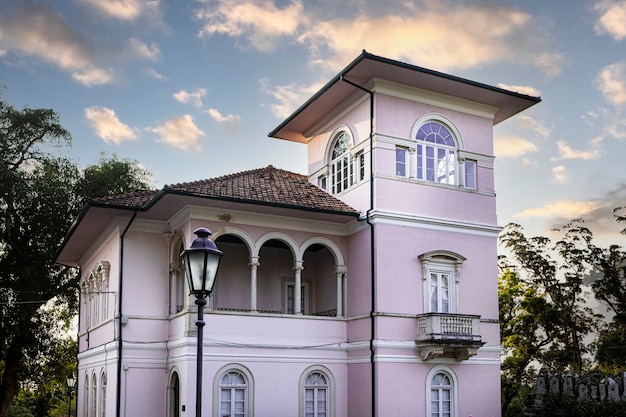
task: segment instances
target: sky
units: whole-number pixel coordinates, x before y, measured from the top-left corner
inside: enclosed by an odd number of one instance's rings
[[[83,166],[94,164],[102,153],[136,160],[154,175],[155,187],[208,178],[271,165],[298,173],[307,174],[306,146],[268,137],[268,133],[365,49],[370,53],[542,98],[541,103],[495,127],[495,172],[499,224],[520,223],[529,234],[544,234],[574,218],[583,217],[596,236],[624,245],[626,241],[611,220],[614,208],[626,205],[626,0],[515,1],[423,0],[195,0],[179,1],[151,0],[3,0],[0,9],[0,100],[16,108],[51,108],[59,114],[61,124],[73,135],[73,145],[65,154]]]

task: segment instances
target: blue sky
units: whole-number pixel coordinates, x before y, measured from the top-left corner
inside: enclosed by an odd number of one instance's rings
[[[268,132],[364,49],[368,52],[543,98],[542,103],[495,127],[496,179],[499,223],[519,222],[531,233],[540,233],[573,217],[585,217],[598,236],[608,231],[613,208],[626,204],[625,170],[626,110],[626,1],[606,0],[551,1],[355,0],[338,1],[238,0],[170,1],[158,0],[92,0],[24,1],[4,0],[0,9],[0,84],[5,87],[1,99],[17,108],[51,108],[58,112],[62,124],[74,135],[70,156],[84,166],[95,162],[101,152],[139,161],[155,176],[155,186],[212,177],[269,165],[306,174],[306,146],[266,137]],[[612,233],[612,241],[624,239]]]

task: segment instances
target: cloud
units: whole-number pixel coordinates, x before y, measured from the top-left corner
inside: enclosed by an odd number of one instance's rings
[[[173,95],[176,100],[184,104],[191,104],[197,107],[202,107],[203,103],[202,104],[202,99],[207,93],[206,89],[202,88],[198,88],[193,92],[188,92],[184,90],[179,91]]]
[[[148,130],[157,134],[160,141],[183,150],[194,151],[201,151],[202,147],[202,140],[204,133],[195,124],[192,115],[185,115],[181,116],[168,118],[162,125],[152,128],[148,128]]]
[[[72,28],[48,3],[37,3],[28,0],[17,2],[10,2],[4,6],[0,14],[0,48],[18,54],[37,57],[70,73],[74,79],[83,84],[89,86],[111,83],[114,79],[114,74],[112,70],[98,65],[93,55],[93,46],[83,37],[76,32]]]
[[[590,142],[590,149],[586,150],[575,150],[570,147],[565,141],[558,141],[557,144],[559,155],[560,156],[551,158],[552,161],[555,161],[567,159],[573,159],[592,160],[600,158],[602,152],[600,148],[600,144],[603,140],[599,138]]]
[[[120,121],[113,110],[105,107],[94,106],[85,109],[85,116],[89,121],[98,136],[106,142],[111,143],[119,144],[127,140],[133,140],[137,139],[137,136],[129,126]]]
[[[567,170],[565,166],[561,165],[552,168],[552,171],[554,179],[557,183],[564,183],[568,181]]]
[[[606,66],[601,70],[595,81],[597,86],[607,100],[614,105],[618,106],[626,104],[626,61],[622,61],[617,63]]]
[[[241,119],[239,115],[235,115],[231,114],[225,116],[221,114],[217,109],[211,108],[205,112],[210,115],[216,122],[233,127],[237,127],[240,123]]]
[[[514,119],[516,123],[527,129],[531,130],[544,139],[547,139],[551,133],[551,129],[548,127],[540,123],[536,120],[526,114],[518,114]]]
[[[309,85],[301,85],[293,83],[287,85],[271,86],[269,84],[269,80],[266,78],[261,80],[261,90],[273,97],[278,103],[271,105],[271,109],[274,115],[280,118],[287,118],[296,109],[324,85],[320,82]]]
[[[132,21],[136,20],[141,16],[147,13],[152,13],[160,8],[160,0],[154,0],[84,0],[89,4],[95,7],[97,10],[117,19],[127,21]]]
[[[626,1],[602,1],[596,4],[595,9],[601,14],[595,26],[596,33],[601,34],[607,34],[613,37],[615,40],[620,41],[626,38]]]
[[[282,46],[296,43],[306,46],[313,62],[325,71],[334,72],[343,66],[363,49],[392,58],[443,71],[471,68],[497,62],[516,62],[524,65],[533,64],[550,76],[560,73],[562,59],[560,55],[544,51],[531,15],[511,6],[490,4],[455,6],[448,6],[432,1],[423,0],[417,5],[408,3],[401,9],[395,9],[390,5],[382,10],[374,4],[365,4],[356,11],[344,4],[343,13],[333,13],[335,5],[323,3],[293,1],[281,8],[266,0],[219,0],[204,3],[196,12],[196,17],[204,22],[200,36],[224,35],[235,38],[241,46],[252,47],[263,52],[270,52]]]
[[[149,46],[139,39],[135,38],[129,38],[129,44],[131,52],[136,56],[152,61],[156,61],[160,55],[160,50],[158,46],[154,42]]]
[[[282,39],[287,36],[295,37],[297,27],[304,20],[303,7],[300,2],[292,2],[281,9],[276,7],[272,1],[260,1],[256,2],[227,0],[214,2],[204,8],[196,10],[196,17],[204,22],[199,34],[201,36],[226,35],[232,37],[245,37],[255,49],[264,52],[272,52]]]
[[[594,234],[594,239],[603,244],[619,244],[624,245],[624,237],[618,233],[624,228],[624,224],[619,224],[615,221],[614,208],[623,207],[626,200],[626,184],[622,183],[596,197],[580,200],[558,200],[549,202],[539,207],[529,208],[513,216],[520,219],[544,219],[547,231],[561,227],[574,219],[582,219],[584,223]]]
[[[534,143],[526,139],[512,136],[506,137],[496,137],[494,141],[495,155],[499,157],[511,157],[516,158],[521,157],[531,152],[536,152],[538,149]]]
[[[532,96],[539,97],[541,94],[539,90],[533,87],[529,86],[525,86],[509,85],[501,83],[498,83],[498,87],[499,87],[506,90],[513,91],[518,93],[527,95]]]
[[[526,209],[521,212],[514,215],[514,217],[523,219],[534,218],[544,218],[555,217],[568,219],[572,219],[582,217],[598,209],[599,206],[597,202],[591,201],[578,201],[560,200],[544,204],[546,205],[536,208]]]

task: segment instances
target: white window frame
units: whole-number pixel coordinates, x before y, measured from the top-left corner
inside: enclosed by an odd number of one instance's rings
[[[96,417],[97,415],[98,397],[98,393],[97,378],[95,374],[95,372],[92,376],[92,384],[90,396],[91,396],[89,403],[90,403],[89,413],[89,417]]]
[[[222,367],[215,375],[213,383],[213,415],[222,417],[221,410],[222,380],[225,375],[231,372],[237,372],[241,374],[245,380],[244,403],[244,417],[254,417],[254,381],[251,373],[245,366],[238,364],[229,364]]]
[[[461,178],[463,179],[462,186],[468,189],[478,189],[477,176],[477,160],[465,159],[460,162],[461,172]]]
[[[85,377],[84,381],[83,398],[83,415],[87,417],[88,415],[89,417],[89,400],[90,386],[89,381],[90,379],[88,374],[86,374]]]
[[[460,277],[461,266],[467,259],[454,252],[440,250],[424,253],[418,257],[422,265],[422,270],[424,309],[425,312],[436,312],[450,314],[457,313],[458,307],[458,285]],[[438,311],[432,308],[431,301],[431,277],[436,274],[440,278],[442,274],[448,275],[448,311]],[[438,307],[441,305],[438,301]]]
[[[330,137],[327,150],[327,173],[318,179],[318,185],[332,194],[342,194],[366,179],[366,163],[365,152],[362,148],[356,149],[352,132],[347,126],[340,126],[334,130]],[[334,155],[337,144],[339,140],[344,140],[346,145],[344,152],[338,155]]]
[[[106,389],[107,385],[106,380],[106,373],[102,371],[100,378],[100,397],[99,402],[100,406],[100,412],[99,416],[102,417],[106,417]]]
[[[409,149],[405,147],[400,146],[396,146],[395,151],[395,172],[396,176],[406,178],[410,177],[410,169],[409,156],[408,158],[409,153]],[[402,167],[404,172],[400,173],[400,167]]]
[[[411,163],[415,163],[415,172],[410,174],[411,177],[435,185],[439,184],[446,185],[460,186],[463,179],[459,172],[461,168],[461,164],[459,160],[459,152],[464,149],[464,144],[463,139],[459,131],[449,118],[444,115],[436,113],[429,113],[421,116],[414,124],[411,133],[411,138],[416,142],[415,155],[411,155]],[[439,181],[435,178],[429,180],[426,173],[427,166],[426,161],[426,149],[427,145],[436,150],[443,150],[445,154],[445,158],[436,158],[435,160],[447,161],[446,169],[448,173],[447,179],[452,175],[453,181]],[[432,122],[442,126],[449,132],[455,146],[450,146],[421,140],[417,140],[418,133],[423,126]],[[433,166],[434,171],[436,176],[436,166]],[[450,163],[453,164],[450,170]],[[420,157],[422,160],[420,164]]]
[[[426,391],[425,395],[426,399],[426,416],[433,417],[444,417],[442,413],[433,414],[434,411],[432,407],[432,397],[433,389],[437,389],[439,393],[444,388],[440,386],[436,386],[432,385],[433,378],[438,374],[445,374],[451,382],[451,384],[448,389],[450,390],[450,410],[449,417],[459,417],[459,384],[457,376],[452,369],[444,365],[438,365],[432,368],[431,368],[426,377]]]
[[[307,368],[301,375],[299,381],[299,410],[298,417],[308,417],[310,414],[305,413],[307,384],[306,383],[308,377],[314,373],[318,373],[324,376],[327,382],[326,389],[326,410],[325,417],[336,417],[335,404],[335,382],[333,374],[331,373],[329,369],[321,365],[314,365]],[[312,416],[318,417],[317,413]]]

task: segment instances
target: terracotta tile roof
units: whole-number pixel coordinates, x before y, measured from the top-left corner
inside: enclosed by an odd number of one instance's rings
[[[166,185],[161,191],[155,190],[137,190],[127,194],[96,199],[90,203],[94,205],[127,208],[146,208],[163,194],[172,193],[256,204],[319,211],[324,211],[358,216],[360,212],[309,182],[306,176],[269,166],[263,168],[235,173],[215,178],[171,185]]]
[[[174,190],[178,192],[189,193],[214,198],[287,207],[337,212],[358,215],[359,211],[353,208],[309,182],[306,176],[269,166],[263,168],[241,172],[210,179],[166,186],[163,190]]]
[[[151,190],[139,189],[130,193],[99,198],[92,200],[91,204],[110,206],[114,206],[124,208],[135,208],[140,209],[150,202],[157,194],[159,190]]]

